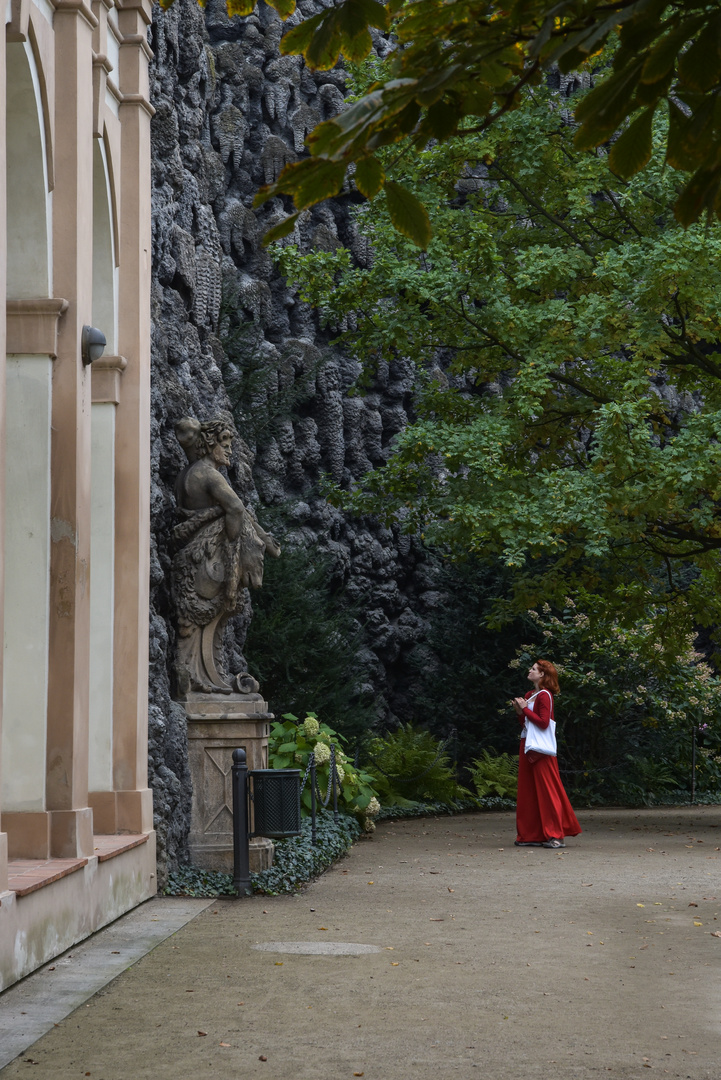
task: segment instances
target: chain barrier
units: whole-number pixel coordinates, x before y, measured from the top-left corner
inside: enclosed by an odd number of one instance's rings
[[[301,782],[300,789],[301,796],[305,787],[312,767],[315,763],[315,757],[314,752],[311,752],[308,761],[304,776]]]
[[[322,795],[316,779],[316,789],[317,797],[323,808],[327,808],[329,803],[333,786],[333,780],[335,773],[335,747],[333,743],[331,746],[331,755],[329,763],[329,770],[328,783],[325,797]]]

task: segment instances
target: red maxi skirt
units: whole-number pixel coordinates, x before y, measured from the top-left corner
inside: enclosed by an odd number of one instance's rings
[[[521,739],[520,744],[517,808],[517,840],[524,842],[542,842],[553,837],[577,836],[582,831],[561,781],[557,758],[549,755],[544,755],[532,765],[525,754],[525,739]]]

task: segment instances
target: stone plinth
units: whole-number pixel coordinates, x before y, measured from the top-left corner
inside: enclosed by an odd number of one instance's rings
[[[189,841],[192,862],[196,867],[233,872],[232,791],[232,751],[237,748],[245,749],[249,769],[268,768],[268,738],[270,721],[274,718],[262,696],[254,693],[225,695],[189,693],[182,702],[186,712],[188,727],[189,760],[193,790],[191,825]],[[250,841],[250,868],[254,873],[271,867],[274,847],[269,839],[255,838]],[[251,803],[251,832],[253,827]]]

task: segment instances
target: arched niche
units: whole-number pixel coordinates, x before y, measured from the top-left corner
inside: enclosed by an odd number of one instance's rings
[[[116,257],[114,240],[112,196],[106,146],[103,139],[95,139],[93,153],[93,290],[92,313],[93,325],[104,331],[107,342],[106,354],[113,355],[117,352],[117,280]]]
[[[51,227],[44,126],[40,85],[32,49],[26,41],[6,45],[7,79],[7,295],[12,300],[51,296]]]

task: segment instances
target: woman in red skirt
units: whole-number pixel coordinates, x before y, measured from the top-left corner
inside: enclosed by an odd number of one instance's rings
[[[553,695],[559,692],[558,674],[550,661],[538,660],[530,669],[527,676],[535,688],[522,697],[513,698],[513,705],[523,726],[520,743],[517,808],[517,833],[516,846],[530,846],[556,849],[565,847],[564,836],[577,836],[581,829],[562,783],[555,754],[526,750],[526,734],[531,724],[542,730],[548,729],[550,721],[554,718]]]

